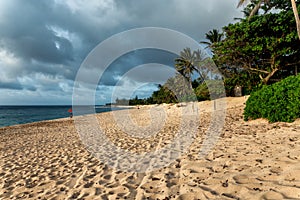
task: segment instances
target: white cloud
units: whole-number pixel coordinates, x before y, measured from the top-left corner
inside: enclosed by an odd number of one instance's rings
[[[63,1],[59,0],[55,0],[56,3],[60,4],[64,4],[68,6],[71,10],[72,12],[77,13],[82,13],[95,14],[97,11],[102,10],[110,10],[114,8],[114,1],[112,0],[67,0]]]
[[[12,82],[16,79],[15,78],[14,76],[17,71],[21,70],[22,66],[22,63],[20,59],[16,57],[11,53],[3,49],[0,49],[0,82]]]
[[[15,57],[12,53],[8,53],[7,51],[2,49],[1,51],[0,49],[0,64],[3,65],[16,65],[20,64],[19,59]]]

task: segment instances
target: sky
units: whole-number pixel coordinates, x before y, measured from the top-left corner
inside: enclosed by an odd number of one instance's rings
[[[220,29],[229,23],[233,23],[235,17],[241,17],[242,13],[236,8],[238,1],[233,0],[137,0],[27,0],[0,0],[0,105],[72,105],[74,83],[80,67],[91,51],[102,42],[116,34],[136,28],[151,27],[158,27],[170,29],[185,34],[197,41],[203,41],[206,33],[213,29]],[[115,59],[100,78],[95,95],[95,103],[99,105],[113,101],[117,97],[128,97],[137,95],[141,98],[149,96],[156,88],[155,84],[161,83],[169,77],[173,76],[175,72],[171,68],[174,64],[174,59],[177,55],[164,51],[152,49],[141,49],[132,51]],[[118,43],[113,47],[118,49]]]

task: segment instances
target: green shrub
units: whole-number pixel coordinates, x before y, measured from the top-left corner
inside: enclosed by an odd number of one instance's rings
[[[265,118],[272,122],[279,122],[277,121],[286,122],[293,122],[295,119],[300,118],[300,75],[296,76],[291,76],[281,81],[271,85],[267,86],[263,86],[262,89],[252,93],[246,103],[246,106],[244,112],[244,118],[246,122],[250,119]]]

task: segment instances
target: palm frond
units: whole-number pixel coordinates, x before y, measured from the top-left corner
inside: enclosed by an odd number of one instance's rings
[[[201,44],[205,44],[209,46],[211,45],[211,43],[206,41],[200,41]]]

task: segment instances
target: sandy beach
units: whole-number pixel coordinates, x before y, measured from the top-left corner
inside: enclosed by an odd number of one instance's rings
[[[227,106],[225,122],[224,126],[217,142],[208,154],[201,159],[198,155],[203,143],[204,136],[210,122],[211,116],[209,111],[212,105],[209,101],[198,103],[200,112],[199,124],[194,140],[186,153],[167,166],[153,171],[140,173],[134,172],[126,172],[110,167],[96,158],[86,150],[76,130],[73,119],[62,119],[8,127],[0,128],[0,199],[134,199],[176,199],[180,200],[207,199],[250,199],[300,199],[300,120],[293,123],[270,123],[262,119],[246,122],[242,119],[246,98],[239,98],[227,98]],[[119,147],[137,153],[161,148],[171,140],[177,129],[180,117],[178,105],[160,105],[168,113],[175,113],[174,117],[166,118],[164,125],[157,130],[157,134],[142,139],[138,137],[125,134],[114,122],[114,115],[122,116],[125,110],[98,114],[99,125],[106,131],[108,138]],[[139,109],[130,109],[133,123],[146,127],[150,124],[149,109],[154,106],[140,106]]]

